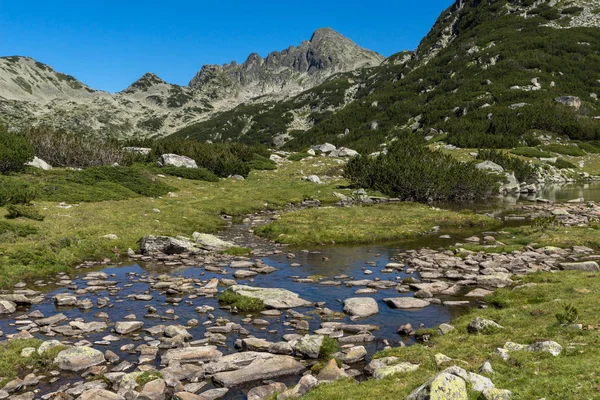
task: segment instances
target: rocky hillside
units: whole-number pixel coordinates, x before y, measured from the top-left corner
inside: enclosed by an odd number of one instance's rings
[[[379,151],[399,134],[415,132],[430,140],[445,141],[455,146],[501,148],[537,144],[539,137],[567,136],[574,140],[600,140],[600,107],[597,98],[600,88],[599,54],[600,48],[600,1],[516,0],[458,0],[442,13],[428,35],[424,38],[415,52],[401,52],[387,59],[378,67],[337,75],[320,85],[283,102],[264,103],[258,106],[243,105],[205,122],[189,126],[176,136],[216,140],[234,139],[246,142],[283,143],[290,149],[301,150],[316,143],[329,142],[367,152]]]
[[[149,72],[120,93],[112,94],[94,90],[70,76],[55,71],[49,66],[30,58],[14,56],[0,58],[0,121],[15,129],[35,125],[43,124],[83,133],[94,133],[141,137],[165,136],[196,122],[209,119],[217,113],[226,111],[244,102],[262,103],[268,101],[281,101],[321,83],[332,75],[360,68],[380,65],[384,57],[360,47],[331,29],[318,29],[309,41],[303,42],[300,46],[269,54],[265,59],[254,53],[242,64],[210,65],[202,67],[187,87],[170,84]]]

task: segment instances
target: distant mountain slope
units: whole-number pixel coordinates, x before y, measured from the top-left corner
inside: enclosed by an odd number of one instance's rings
[[[278,145],[285,140],[287,148],[299,150],[325,141],[367,152],[377,151],[401,132],[413,132],[432,138],[446,137],[448,142],[461,147],[512,147],[520,143],[535,142],[534,134],[552,134],[567,135],[574,139],[600,139],[600,106],[597,99],[600,89],[600,1],[460,0],[444,11],[416,51],[399,53],[386,60],[378,67],[333,76],[325,83],[286,101],[264,104],[259,107],[240,106],[210,120],[189,127],[177,133],[177,137],[271,143],[273,137]],[[577,96],[582,105],[575,108],[554,101],[559,96]]]
[[[378,66],[384,57],[362,48],[331,29],[318,29],[309,41],[303,42],[300,46],[269,54],[265,59],[253,53],[243,64],[227,64],[223,66],[205,65],[186,87],[169,84],[152,73],[147,73],[120,93],[112,94],[94,90],[72,77],[55,71],[50,67],[30,58],[14,56],[0,58],[0,120],[14,129],[35,125],[44,124],[79,132],[141,137],[164,136],[195,122],[208,119],[216,113],[226,111],[245,101],[257,103],[282,100],[318,85],[334,74],[368,66]]]

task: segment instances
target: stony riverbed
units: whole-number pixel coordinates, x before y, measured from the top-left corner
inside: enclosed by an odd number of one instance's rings
[[[176,393],[179,399],[261,399],[282,391],[277,399],[295,398],[321,382],[348,376],[377,378],[414,366],[396,363],[388,364],[371,360],[373,353],[388,346],[411,345],[418,327],[438,327],[470,307],[485,307],[483,297],[494,289],[512,285],[514,277],[536,271],[567,269],[598,270],[598,255],[588,247],[528,249],[508,254],[492,254],[462,250],[452,251],[424,247],[420,244],[389,246],[326,247],[308,250],[284,248],[247,234],[253,225],[266,222],[271,215],[257,215],[244,222],[242,229],[230,230],[223,238],[252,248],[252,257],[235,257],[184,245],[175,238],[148,238],[142,254],[130,253],[128,259],[116,264],[108,260],[102,265],[86,262],[72,275],[61,274],[41,282],[17,284],[13,290],[0,293],[0,328],[6,339],[37,337],[45,341],[41,347],[23,350],[22,358],[62,345],[51,370],[24,370],[0,392],[0,398],[31,399],[166,399]],[[560,206],[541,204],[527,207],[528,216],[553,215],[564,224],[587,224],[600,213],[600,207],[593,203],[576,203]],[[248,314],[219,304],[217,294],[227,289],[263,300],[267,310]],[[449,244],[478,243],[494,246],[502,239],[502,230],[450,237],[439,231],[434,237]],[[342,364],[329,363],[321,372],[309,372],[319,359],[326,336],[335,340],[340,346],[335,356]],[[148,376],[159,378],[147,383],[143,379]],[[445,323],[441,329],[453,328]]]

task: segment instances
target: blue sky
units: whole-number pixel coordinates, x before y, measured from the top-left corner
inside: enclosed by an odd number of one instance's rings
[[[453,0],[428,0],[417,2],[403,0],[370,2],[351,0],[334,0],[306,2],[284,0],[274,1],[210,1],[98,0],[80,1],[0,0],[0,55],[25,55],[50,65],[58,71],[72,75],[94,88],[113,92],[122,90],[146,72],[152,72],[169,82],[185,86],[203,64],[222,64],[234,60],[242,63],[252,51],[264,56],[271,51],[283,49],[309,39],[313,31],[321,27],[331,27],[360,45],[388,56],[404,49],[414,49],[433,24],[440,13],[451,4]]]

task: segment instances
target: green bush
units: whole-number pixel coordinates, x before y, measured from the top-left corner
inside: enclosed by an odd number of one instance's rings
[[[399,140],[389,147],[387,154],[382,154],[375,158],[360,156],[352,158],[345,168],[344,175],[353,185],[364,188],[377,190],[388,195],[398,197],[402,200],[426,202],[437,201],[451,201],[484,199],[498,192],[498,185],[497,178],[483,171],[476,169],[473,164],[461,163],[450,156],[437,151],[432,151],[416,138],[412,137],[406,137]]]
[[[577,169],[577,166],[574,164],[564,159],[560,158],[558,158],[556,162],[553,164],[556,168],[561,169]]]
[[[122,150],[122,145],[118,140],[99,136],[81,135],[71,133],[46,127],[38,127],[27,130],[24,134],[31,147],[35,150],[36,155],[54,167],[87,167],[111,165],[115,164],[124,165],[129,164],[137,156],[126,153]]]
[[[337,352],[339,347],[338,341],[328,336],[324,336],[319,352],[319,359],[327,361],[333,357],[333,354]]]
[[[211,172],[204,168],[189,168],[183,167],[165,166],[160,168],[160,172],[164,174],[183,178],[192,180],[196,180],[212,182],[216,182],[220,179]]]
[[[559,324],[572,324],[577,322],[579,316],[577,308],[570,304],[564,305],[564,311],[555,315],[557,320]]]
[[[30,225],[13,223],[6,221],[0,221],[0,238],[5,235],[9,234],[18,237],[26,237],[30,235],[36,234],[38,231],[36,227]]]
[[[252,169],[276,169],[275,163],[268,159],[270,154],[263,146],[250,146],[239,143],[202,143],[196,140],[178,139],[165,139],[153,142],[131,143],[127,145],[147,145],[153,149],[145,158],[145,162],[154,163],[163,154],[176,154],[188,157],[194,159],[199,167],[205,168],[220,177],[227,177],[233,175],[240,175],[246,177]]]
[[[518,155],[531,158],[550,158],[553,156],[552,153],[546,152],[534,147],[519,147],[511,151],[512,154]]]
[[[287,157],[288,160],[293,161],[299,161],[310,156],[308,153],[304,152],[297,152]]]
[[[34,158],[34,154],[33,150],[22,135],[15,134],[6,132],[8,131],[0,125],[0,173],[4,174],[12,172],[16,172],[24,170],[25,164]]]
[[[516,179],[520,182],[528,182],[533,180],[536,176],[536,170],[534,166],[516,157],[514,157],[500,151],[488,149],[479,150],[477,158],[481,160],[489,160],[501,166],[506,170],[514,172]]]
[[[236,309],[243,312],[258,312],[264,310],[265,306],[263,301],[259,299],[249,297],[236,294],[231,289],[227,289],[218,296],[218,300],[220,304],[226,305]]]
[[[22,182],[12,179],[0,177],[0,206],[5,206],[11,204],[27,204],[34,200],[37,196],[37,190],[33,187],[24,182]]]
[[[247,166],[252,170],[274,170],[277,168],[277,164],[273,161],[266,157],[264,157],[258,154],[254,154],[249,162],[247,162]]]
[[[585,142],[581,142],[577,144],[579,148],[583,150],[588,153],[595,154],[600,154],[600,147],[597,146],[591,143]]]
[[[50,171],[43,174],[43,178],[38,185],[39,191],[39,199],[46,201],[89,202],[95,202],[111,200],[122,200],[130,198],[143,196],[154,197],[162,196],[178,190],[162,182],[154,176],[155,169],[150,170],[138,165],[128,167],[94,167],[83,170],[57,171]]]
[[[563,155],[574,156],[585,156],[586,152],[578,147],[574,146],[557,144],[550,144],[542,147],[545,150]]]
[[[5,218],[11,219],[20,218],[20,217],[38,221],[43,221],[44,217],[33,205],[17,204],[11,204],[6,207],[8,212]]]

